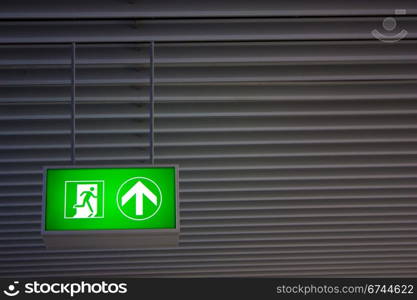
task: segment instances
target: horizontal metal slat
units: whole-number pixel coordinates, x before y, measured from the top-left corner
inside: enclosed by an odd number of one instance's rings
[[[89,272],[100,271],[104,273],[107,271],[118,273],[122,272],[122,270],[129,271],[136,271],[136,274],[142,274],[146,275],[151,274],[171,274],[180,273],[184,274],[189,273],[195,273],[195,269],[197,268],[205,272],[216,273],[221,272],[221,270],[234,271],[250,270],[255,271],[261,269],[274,271],[278,266],[281,271],[305,271],[309,270],[313,271],[336,270],[369,270],[369,268],[378,270],[379,269],[399,268],[413,270],[411,266],[414,260],[398,260],[388,261],[381,266],[381,262],[350,264],[337,263],[328,265],[318,266],[314,264],[308,265],[298,265],[293,267],[289,267],[282,263],[276,263],[262,264],[258,262],[251,264],[240,263],[240,265],[232,264],[228,265],[224,263],[217,265],[212,266],[214,267],[199,265],[185,266],[181,267],[175,266],[175,269],[171,267],[149,267],[145,268],[124,266],[114,267],[93,267],[89,268],[69,267],[66,268],[65,273],[70,273],[75,271],[81,274],[85,274]],[[46,268],[44,267],[24,273],[32,273],[41,274],[47,272],[59,274],[62,273],[62,269]],[[19,273],[22,271],[12,271],[10,273]]]
[[[155,50],[155,66],[217,66],[282,64],[330,64],[408,62],[417,60],[415,41],[410,40],[399,43],[382,44],[378,41],[332,41],[272,42],[250,42],[242,43],[238,42],[206,43],[180,43],[158,44]],[[136,43],[132,44],[77,44],[76,59],[76,68],[103,66],[122,65],[149,66],[148,44]],[[0,68],[12,68],[43,67],[47,66],[65,68],[69,69],[71,53],[69,45],[27,45],[23,46],[0,45]]]
[[[319,81],[380,80],[417,80],[416,64],[409,62],[405,64],[391,64],[331,65],[324,66],[320,65],[272,66],[233,66],[175,67],[161,68],[156,66],[155,71],[158,75],[154,82],[159,85],[198,84],[216,84],[237,83]],[[93,85],[100,86],[147,85],[149,81],[149,73],[147,69],[131,67],[113,68],[93,66],[89,68],[77,68],[77,86]],[[0,70],[0,86],[10,87],[14,86],[71,85],[71,69],[33,68],[31,69],[11,69]]]
[[[130,21],[61,21],[27,22],[23,23],[11,22],[2,23],[0,27],[3,34],[0,38],[0,43],[59,43],[82,42],[88,43],[109,42],[141,42],[153,40],[158,41],[224,41],[263,40],[357,40],[375,40],[372,31],[381,25],[381,18],[372,17],[364,18],[336,18],[256,19],[216,19],[184,20],[152,20]],[[417,28],[414,17],[399,16],[398,19],[408,32],[406,39],[415,39],[417,35]]]
[[[378,7],[357,0],[348,2],[340,1],[334,1],[331,7],[324,1],[318,1],[313,6],[307,1],[282,1],[278,4],[274,1],[264,0],[254,3],[250,1],[225,1],[213,0],[208,3],[202,2],[176,1],[167,7],[165,1],[158,0],[135,2],[116,2],[108,0],[94,1],[87,2],[78,0],[56,6],[54,1],[46,0],[39,1],[35,7],[31,1],[25,0],[20,2],[5,1],[0,17],[4,19],[62,19],[75,18],[87,19],[100,18],[149,18],[222,17],[228,17],[281,16],[334,16],[387,15],[392,14],[394,9],[398,6],[405,8],[409,14],[417,14],[417,8],[414,1],[403,0],[400,5],[393,1],[380,1]]]
[[[365,100],[378,101],[383,100],[416,99],[417,88],[414,81],[405,80],[401,81],[382,81],[328,82],[278,83],[272,84],[268,83],[260,84],[223,84],[197,85],[165,86],[156,86],[155,103],[195,102],[200,101],[208,102],[229,101],[237,101],[241,102],[248,101],[322,101],[326,100],[337,101],[352,101]],[[107,102],[111,101],[116,103],[131,102],[145,103],[149,101],[148,87],[116,86],[105,87],[88,86],[79,86],[77,90],[77,103],[88,102]],[[70,93],[69,86],[65,87],[50,86],[46,87],[0,87],[0,99],[2,103],[22,103],[63,102],[70,103]]]
[[[292,103],[288,102],[277,103],[254,101],[243,103],[195,103],[191,104],[179,103],[174,106],[167,103],[155,105],[155,117],[159,119],[170,118],[196,118],[203,119],[216,117],[223,118],[256,117],[319,116],[363,116],[394,115],[417,115],[417,106],[413,100],[383,101],[368,101],[364,100],[352,107],[352,103],[325,101],[313,103],[303,102]],[[68,104],[45,104],[34,105],[10,104],[0,110],[0,121],[19,120],[59,120],[70,119],[70,108]],[[83,104],[76,105],[77,113],[76,120],[132,118],[148,118],[148,108],[144,103],[98,104]]]

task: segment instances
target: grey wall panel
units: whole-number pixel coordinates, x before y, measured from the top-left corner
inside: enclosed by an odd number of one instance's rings
[[[417,276],[417,270],[417,184],[417,122],[416,23],[414,2],[397,3],[408,9],[408,16],[398,18],[398,24],[409,32],[405,40],[395,43],[384,43],[374,39],[371,32],[391,10],[392,3],[384,0],[377,9],[365,3],[354,5],[343,3],[329,8],[320,2],[316,9],[303,1],[276,4],[271,1],[255,10],[252,1],[242,4],[241,10],[232,10],[223,3],[194,4],[183,10],[184,2],[177,2],[173,9],[167,10],[157,2],[143,6],[105,3],[98,7],[74,1],[71,9],[48,6],[47,0],[22,12],[11,4],[0,11],[0,17],[14,20],[1,23],[0,43],[11,43],[0,45],[0,276],[137,276],[141,277],[308,276],[392,276]],[[76,71],[76,164],[139,164],[148,162],[148,44],[149,39],[157,40],[155,52],[155,163],[178,164],[180,172],[181,226],[180,247],[166,249],[45,250],[40,234],[42,166],[70,163],[71,142],[70,103],[70,45],[52,43],[77,41]],[[82,18],[128,18],[124,20],[77,21],[57,20],[75,16]],[[146,18],[151,16],[176,18],[133,21],[130,17]],[[26,21],[54,17],[54,21]],[[279,16],[287,18],[260,18]]]

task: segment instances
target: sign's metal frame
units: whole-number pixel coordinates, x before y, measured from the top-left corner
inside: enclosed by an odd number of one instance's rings
[[[155,236],[161,238],[165,236],[176,237],[177,243],[180,230],[179,197],[178,170],[178,165],[147,165],[142,165],[67,165],[45,166],[43,168],[42,213],[41,230],[41,234],[47,246],[48,246],[48,240],[55,237],[59,240],[65,241],[65,237],[78,237],[82,238],[94,236],[98,236],[103,238],[108,237],[110,238],[116,236],[120,237],[124,236],[129,237],[148,237]],[[46,187],[47,171],[51,169],[113,169],[122,168],[174,168],[175,172],[175,213],[176,219],[175,224],[175,228],[159,229],[117,229],[113,230],[109,229],[101,230],[45,230],[46,206]],[[120,248],[120,245],[115,245],[115,248]],[[153,245],[144,245],[147,247],[152,247]],[[152,244],[152,239],[150,239],[151,243]]]

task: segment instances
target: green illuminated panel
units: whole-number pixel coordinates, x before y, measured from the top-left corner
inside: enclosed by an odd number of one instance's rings
[[[145,229],[176,229],[176,169],[172,167],[150,167],[138,168],[67,168],[47,169],[45,175],[44,200],[45,204],[44,213],[45,231],[98,230]]]

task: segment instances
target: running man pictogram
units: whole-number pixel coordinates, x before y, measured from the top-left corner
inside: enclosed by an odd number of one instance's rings
[[[89,191],[85,191],[81,193],[81,196],[85,195],[81,204],[76,204],[72,207],[77,208],[83,208],[86,204],[91,212],[88,216],[89,217],[93,216],[94,212],[94,211],[90,203],[90,198],[92,197],[97,199],[97,196],[94,195],[94,187],[91,187]]]

